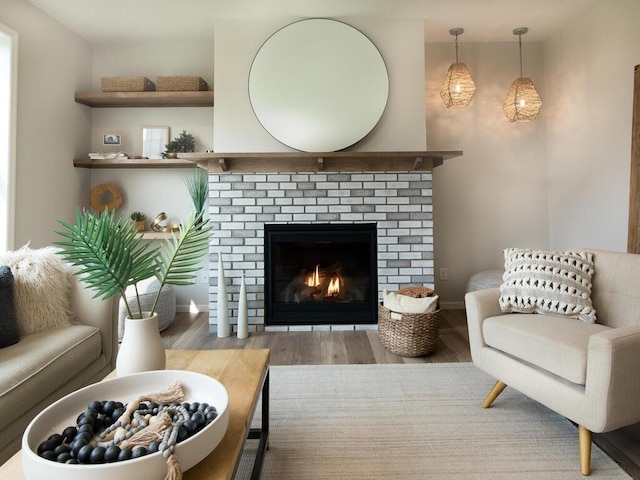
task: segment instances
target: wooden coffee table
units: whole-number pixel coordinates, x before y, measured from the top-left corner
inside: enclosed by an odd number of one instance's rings
[[[269,361],[270,351],[266,349],[234,349],[232,350],[167,350],[167,369],[184,370],[206,374],[220,381],[225,387],[229,395],[229,421],[227,431],[221,442],[204,460],[184,473],[183,480],[220,479],[233,479],[237,470],[246,440],[250,438],[260,440],[251,476],[252,480],[259,480],[264,455],[268,444],[269,410]],[[18,452],[0,467],[0,479],[20,480],[25,478],[22,469],[21,452]],[[262,423],[260,429],[251,429],[250,424],[262,393]]]

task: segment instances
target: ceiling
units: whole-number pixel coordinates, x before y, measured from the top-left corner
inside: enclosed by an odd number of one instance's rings
[[[417,18],[425,21],[425,42],[450,42],[449,28],[462,27],[466,30],[460,41],[483,42],[506,41],[516,40],[511,30],[522,25],[530,28],[526,41],[543,41],[554,34],[574,17],[592,8],[602,0],[133,0],[25,0],[36,6],[92,43],[107,43],[136,40],[211,38],[216,19],[249,19],[278,18],[291,19],[321,17],[337,19],[358,17],[370,19],[391,18]]]

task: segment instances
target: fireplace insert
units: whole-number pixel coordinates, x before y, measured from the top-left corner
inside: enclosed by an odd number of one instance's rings
[[[265,224],[265,325],[364,324],[377,322],[377,237],[376,224],[365,223],[361,224]]]

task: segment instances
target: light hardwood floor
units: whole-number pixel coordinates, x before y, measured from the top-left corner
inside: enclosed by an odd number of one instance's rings
[[[271,365],[330,364],[403,363],[471,362],[465,312],[461,310],[443,310],[439,344],[436,352],[429,356],[413,358],[401,357],[386,351],[379,342],[376,331],[293,332],[264,332],[252,333],[246,340],[238,340],[234,335],[222,339],[209,332],[208,313],[193,314],[179,313],[172,325],[161,333],[165,348],[184,349],[271,348]],[[640,423],[605,434],[594,434],[594,441],[616,461],[633,479],[640,480]]]

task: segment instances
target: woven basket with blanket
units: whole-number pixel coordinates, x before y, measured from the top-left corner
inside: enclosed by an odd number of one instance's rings
[[[381,344],[388,350],[400,356],[413,357],[428,355],[434,352],[438,345],[440,320],[439,298],[432,289],[422,286],[412,286],[392,292],[384,290],[383,295],[383,302],[378,305],[378,333]]]

